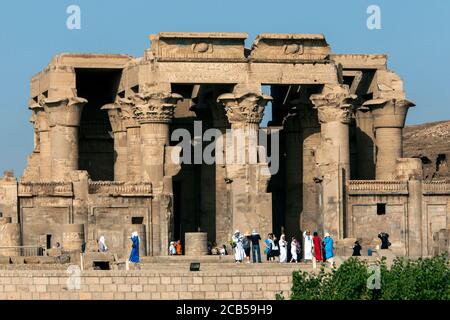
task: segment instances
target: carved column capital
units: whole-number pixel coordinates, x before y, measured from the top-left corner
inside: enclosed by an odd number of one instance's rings
[[[223,94],[218,97],[218,102],[222,103],[225,107],[225,112],[230,123],[260,123],[263,117],[265,107],[268,102],[272,100],[272,97],[256,91],[249,91],[245,92],[236,92]]]
[[[139,127],[139,124],[133,112],[134,104],[133,100],[129,98],[118,98],[116,102],[120,109],[120,116],[124,127],[127,128]]]
[[[81,114],[83,107],[87,102],[87,100],[83,98],[77,97],[72,97],[70,98],[45,98],[40,101],[40,105],[44,107],[45,112],[47,116],[48,123],[51,128],[57,125],[63,126],[74,127],[80,126]]]
[[[384,127],[399,128],[403,128],[405,123],[407,112],[409,108],[416,105],[412,102],[403,98],[397,99],[396,98],[390,99],[386,99],[378,98],[376,99],[368,100],[362,106],[367,107],[372,111],[374,122],[374,128]]]
[[[112,128],[113,133],[118,132],[125,132],[126,128],[124,124],[124,119],[123,121],[122,114],[121,105],[116,103],[111,103],[113,104],[108,104],[104,105],[101,109],[107,111],[108,113],[109,120]]]
[[[318,112],[318,116],[320,123],[326,123],[335,121],[339,121],[346,124],[350,124],[353,106],[352,103],[358,97],[350,93],[347,85],[343,85],[329,86],[325,85],[322,92],[323,93],[311,95],[310,99],[314,105]]]
[[[132,111],[134,116],[140,124],[147,123],[169,123],[173,120],[176,105],[178,101],[183,100],[183,97],[179,94],[167,92],[149,92],[137,94],[133,97],[134,106],[133,104]]]
[[[36,103],[28,107],[31,111],[32,109],[33,115],[32,117],[34,120],[33,124],[36,131],[39,132],[45,131],[49,131],[49,127],[46,114],[44,108],[44,107],[37,103]]]

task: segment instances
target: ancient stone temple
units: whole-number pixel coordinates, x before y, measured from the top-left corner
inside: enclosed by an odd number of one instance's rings
[[[87,251],[96,250],[98,237],[104,235],[111,251],[123,256],[128,249],[130,232],[138,231],[141,236],[143,254],[154,256],[166,255],[170,240],[184,239],[187,232],[202,232],[220,245],[227,243],[236,228],[245,233],[256,228],[263,236],[270,232],[299,237],[304,230],[329,232],[340,245],[359,238],[364,247],[378,243],[377,234],[382,231],[389,233],[393,251],[400,255],[420,256],[434,254],[440,231],[449,229],[450,183],[445,181],[422,181],[422,160],[402,157],[402,133],[408,109],[415,104],[406,98],[401,78],[387,67],[387,56],[378,54],[333,54],[323,35],[314,34],[259,34],[249,50],[244,44],[247,33],[160,33],[150,36],[151,46],[140,58],[119,54],[62,54],[55,56],[44,70],[32,78],[29,105],[34,133],[34,149],[28,159],[28,166],[19,180],[9,175],[0,180],[0,212],[10,234],[0,237],[0,246],[10,244],[50,247],[59,242],[67,249],[79,250],[82,243],[86,241]],[[224,141],[234,139],[228,129],[239,130],[245,141],[238,152],[249,155],[254,142],[257,148],[256,160],[218,164],[195,160],[190,163],[177,161],[188,153],[173,136],[177,129],[186,129],[192,138],[192,147],[204,151],[208,144],[203,134],[207,129],[217,129]],[[260,128],[265,109],[272,114],[267,127]],[[264,131],[271,147],[264,148],[260,140],[259,131]],[[214,151],[216,156],[230,152],[222,145]],[[270,170],[275,158],[280,160],[277,170]]]

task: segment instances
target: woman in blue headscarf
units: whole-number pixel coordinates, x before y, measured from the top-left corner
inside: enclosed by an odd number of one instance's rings
[[[130,238],[132,242],[132,248],[131,253],[129,259],[129,261],[135,263],[139,263],[140,259],[139,258],[139,236],[137,231],[133,232]]]
[[[334,255],[333,250],[333,240],[330,235],[329,233],[325,233],[325,236],[323,240],[325,249],[325,260],[329,262],[331,267],[333,267],[333,259]]]

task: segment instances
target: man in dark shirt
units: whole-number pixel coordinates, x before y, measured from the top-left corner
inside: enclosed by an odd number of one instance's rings
[[[247,237],[250,241],[251,239],[252,249],[253,263],[256,263],[256,256],[258,256],[258,263],[261,263],[261,257],[260,246],[259,242],[261,239],[260,235],[255,231],[257,230],[253,230],[251,235]]]
[[[389,237],[388,233],[382,232],[378,235],[378,237],[381,241],[381,249],[388,249],[391,244],[388,239]]]

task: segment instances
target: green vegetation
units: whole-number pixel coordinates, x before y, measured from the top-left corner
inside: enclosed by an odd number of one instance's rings
[[[398,257],[389,269],[384,261],[378,264],[379,270],[377,275],[363,260],[351,258],[344,262],[338,269],[331,272],[325,272],[322,268],[318,275],[299,271],[293,273],[293,282],[291,299],[296,300],[450,300],[450,269],[449,262],[446,256],[413,260]],[[372,285],[376,275],[380,276],[380,285],[379,289]]]

